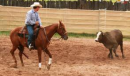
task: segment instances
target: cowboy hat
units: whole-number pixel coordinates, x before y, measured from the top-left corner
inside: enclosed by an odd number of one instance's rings
[[[35,2],[29,7],[36,7],[37,6],[41,8],[42,6],[39,2]]]

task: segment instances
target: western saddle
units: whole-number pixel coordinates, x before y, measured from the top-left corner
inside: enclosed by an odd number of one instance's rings
[[[25,26],[23,27],[22,27],[18,34],[19,37],[24,38],[24,42],[27,46],[28,33],[27,27]],[[34,47],[35,50],[35,40],[37,37],[39,32],[40,26],[36,26],[35,24],[34,28],[34,32],[32,40],[33,38],[32,43],[32,44]]]

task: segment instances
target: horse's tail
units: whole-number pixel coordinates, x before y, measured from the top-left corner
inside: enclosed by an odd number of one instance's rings
[[[20,30],[22,27],[17,27],[19,28],[16,28],[10,32],[10,37],[11,41],[14,39],[15,42],[16,38],[18,35],[17,35]]]

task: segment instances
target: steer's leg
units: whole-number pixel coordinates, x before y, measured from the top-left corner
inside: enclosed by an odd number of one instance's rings
[[[123,42],[121,42],[120,47],[122,54],[122,58],[125,58],[123,51]]]
[[[116,57],[119,57],[116,52],[116,48],[114,48],[113,51],[114,52]]]
[[[109,51],[108,58],[110,58],[110,49]]]
[[[42,49],[40,48],[38,48],[37,53],[38,51],[38,55],[39,63],[39,70],[41,70],[41,61]]]
[[[49,71],[52,61],[52,56],[47,47],[44,51],[48,54],[49,58],[49,62],[48,63],[47,68]]]
[[[109,49],[110,53],[110,58],[113,59],[112,49],[113,48]]]

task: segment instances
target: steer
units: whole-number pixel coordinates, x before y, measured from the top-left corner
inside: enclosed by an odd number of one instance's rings
[[[101,31],[100,30],[97,34],[97,36],[95,40],[96,42],[103,43],[104,46],[108,49],[109,49],[110,53],[108,55],[109,58],[113,59],[112,49],[113,51],[114,52],[116,57],[118,57],[117,53],[116,55],[116,50],[119,44],[120,46],[120,47],[122,54],[122,58],[126,58],[124,57],[123,48],[123,36],[121,31],[119,30],[113,30],[109,32],[104,32],[104,33]]]

